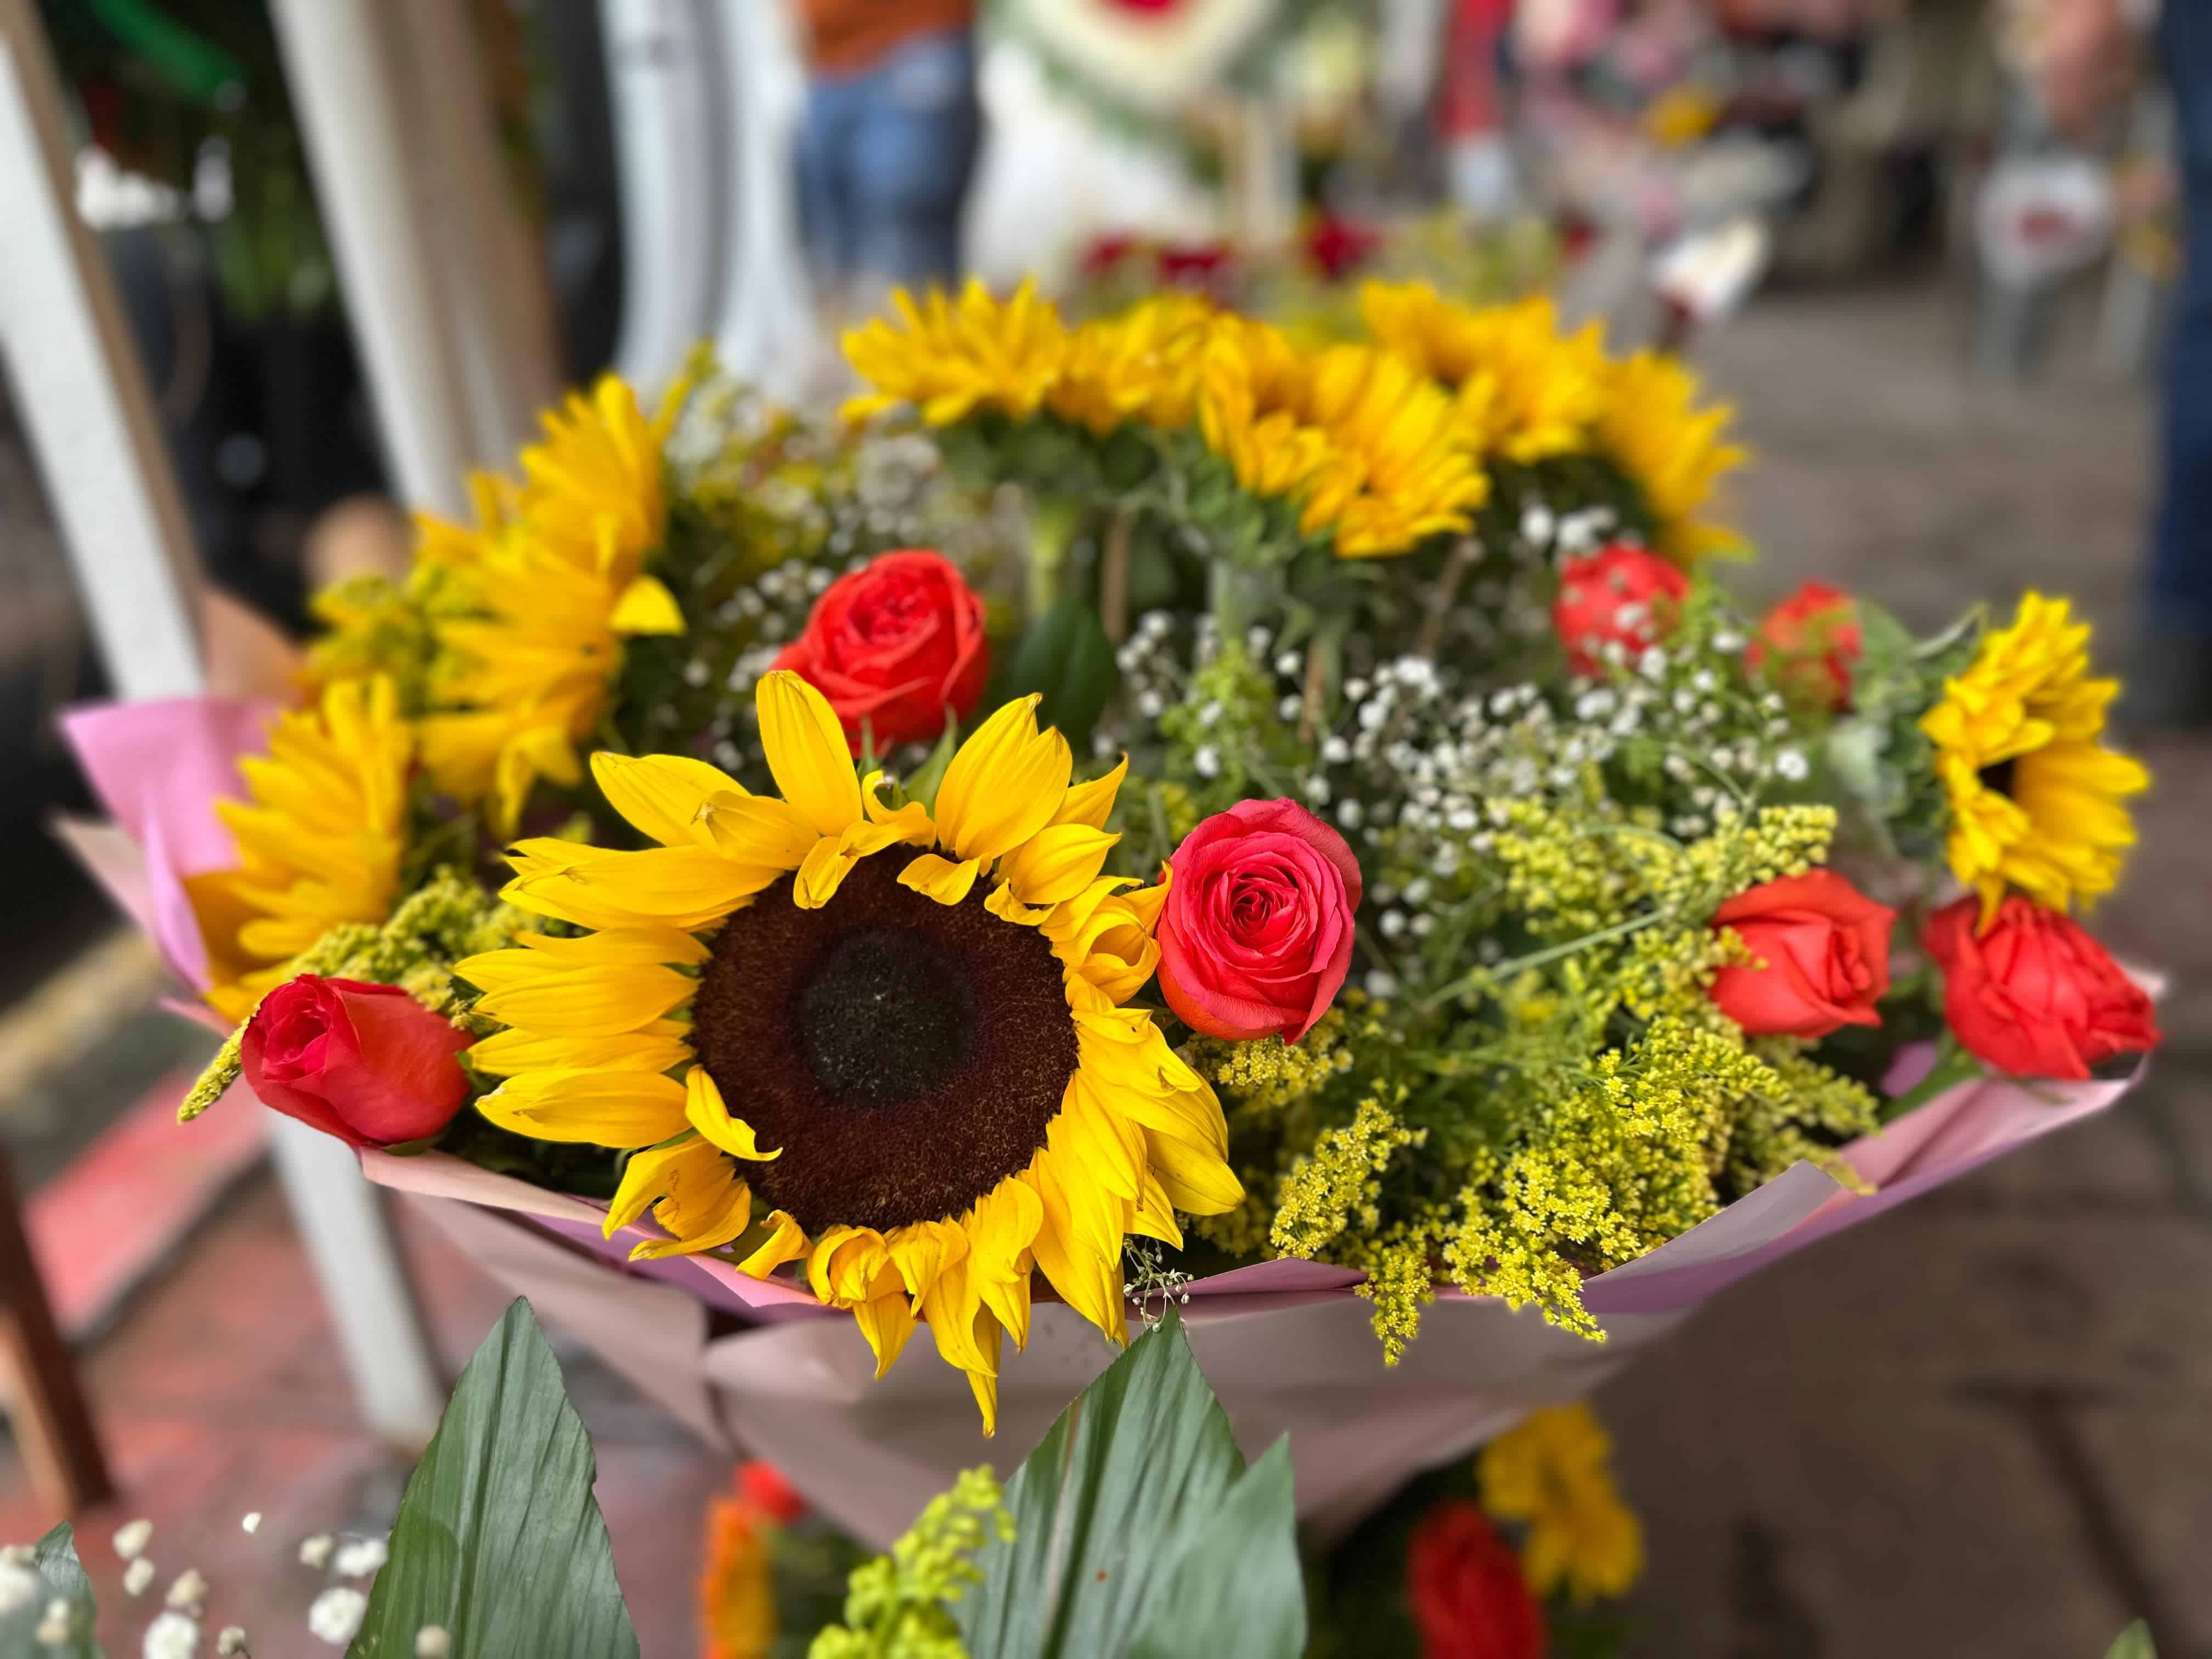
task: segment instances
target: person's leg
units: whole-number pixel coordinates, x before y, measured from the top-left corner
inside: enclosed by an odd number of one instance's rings
[[[817,283],[833,290],[854,275],[857,240],[848,151],[857,127],[855,88],[850,77],[816,77],[810,82],[806,107],[797,136],[795,159],[804,242]]]
[[[962,215],[980,143],[981,128],[972,39],[965,30],[922,35],[907,42],[866,77],[875,90],[850,153],[859,228],[856,264],[866,277],[914,287],[954,284],[959,274]]]
[[[2122,713],[2142,726],[2212,724],[2212,6],[2168,3],[2161,18],[2160,43],[2176,107],[2177,149],[2184,192],[2185,256],[2168,351],[2164,392],[2163,483],[2144,587],[2142,635]]]

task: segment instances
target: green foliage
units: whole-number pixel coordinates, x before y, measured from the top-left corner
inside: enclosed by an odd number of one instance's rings
[[[1040,724],[1057,727],[1078,753],[1086,752],[1093,726],[1118,685],[1119,678],[1114,650],[1091,603],[1072,592],[1062,597],[1029,626],[1012,656],[1000,689],[1005,701],[1031,693],[1042,694],[1037,714]]]
[[[1057,1421],[1005,1489],[1014,1533],[987,1546],[975,1559],[983,1581],[957,1604],[958,1624],[973,1659],[1213,1659],[1232,1651],[1243,1659],[1297,1659],[1306,1638],[1286,1450],[1282,1443],[1247,1470],[1225,1418],[1193,1358],[1177,1313],[1170,1305],[1158,1326],[1138,1338]]]
[[[95,1638],[98,1614],[91,1588],[74,1547],[73,1528],[65,1522],[51,1529],[28,1552],[15,1548],[0,1565],[0,1575],[33,1574],[36,1583],[25,1583],[21,1604],[0,1614],[0,1655],[38,1656],[38,1659],[104,1659],[104,1651]],[[58,1622],[48,1616],[58,1602],[61,1617]]]
[[[2157,1659],[2148,1626],[2145,1621],[2138,1620],[2125,1629],[2107,1650],[2106,1659]]]
[[[419,1631],[433,1625],[449,1633],[452,1652],[477,1659],[622,1659],[640,1650],[616,1577],[604,1522],[592,1491],[596,1464],[588,1437],[566,1396],[560,1368],[525,1301],[517,1298],[466,1367],[422,1460],[407,1486],[390,1540],[391,1558],[375,1582],[361,1631],[348,1650],[348,1659],[410,1659]]]

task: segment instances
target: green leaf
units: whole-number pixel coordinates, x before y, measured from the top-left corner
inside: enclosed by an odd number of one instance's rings
[[[453,1653],[474,1659],[635,1659],[640,1649],[617,1585],[604,1522],[592,1492],[596,1464],[586,1430],[568,1401],[559,1367],[526,1301],[518,1298],[471,1359],[405,1492],[390,1541],[391,1558],[375,1582],[362,1630],[348,1650],[348,1659],[411,1659],[418,1631],[428,1625],[447,1630]]]
[[[1193,1358],[1176,1310],[1171,1305],[1158,1327],[1137,1339],[1059,1419],[1008,1484],[1005,1498],[1016,1526],[1012,1542],[991,1544],[975,1558],[983,1577],[956,1610],[973,1659],[1121,1659],[1167,1602],[1187,1607],[1206,1569],[1196,1565],[1188,1589],[1181,1577],[1187,1560],[1224,1561],[1231,1534],[1241,1528],[1249,1539],[1269,1540],[1291,1527],[1287,1463],[1248,1482],[1227,1419]],[[1261,1588],[1277,1588],[1269,1542],[1255,1544],[1255,1558],[1270,1560]],[[1279,1650],[1243,1646],[1242,1641],[1211,1652],[1272,1655]],[[1296,1602],[1297,1579],[1293,1559],[1285,1590]]]
[[[2106,1659],[2156,1659],[2155,1650],[2147,1622],[2139,1620],[2124,1630],[2107,1650]]]
[[[1297,1659],[1305,1648],[1307,1630],[1287,1437],[1283,1437],[1245,1473],[1172,1568],[1164,1592],[1154,1601],[1129,1659],[1217,1659],[1233,1653],[1242,1659]]]
[[[1091,729],[1120,682],[1115,651],[1090,603],[1073,594],[1061,597],[1034,623],[1020,640],[1002,687],[1008,700],[1034,692],[1043,694],[1037,716],[1041,724],[1056,726],[1079,754],[1085,752]]]
[[[58,1524],[37,1541],[31,1566],[41,1582],[37,1590],[20,1607],[0,1616],[0,1655],[36,1655],[40,1659],[104,1659],[104,1652],[96,1639],[97,1609],[90,1583],[74,1548],[73,1528],[67,1522]],[[58,1644],[41,1644],[38,1635],[50,1604],[58,1599],[68,1604],[69,1637]]]

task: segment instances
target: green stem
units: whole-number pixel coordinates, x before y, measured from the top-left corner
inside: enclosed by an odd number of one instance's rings
[[[1426,1013],[1487,981],[1499,981],[1602,944],[1640,932],[1668,919],[1668,912],[1653,911],[1571,939],[1495,965],[1476,969],[1417,1006],[1420,1012]]]
[[[1939,1041],[1939,1051],[1934,1065],[1920,1083],[1905,1094],[1881,1103],[1878,1116],[1884,1124],[1894,1121],[1960,1084],[1989,1075],[1982,1061],[1962,1046],[1953,1032],[1946,1029]]]

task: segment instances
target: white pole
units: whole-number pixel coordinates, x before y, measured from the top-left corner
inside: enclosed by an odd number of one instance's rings
[[[0,0],[0,223],[8,228],[7,256],[0,260],[0,339],[102,653],[118,693],[129,700],[191,695],[203,684],[188,599],[198,578],[190,535],[148,391],[100,252],[75,214],[70,155],[55,75],[27,0]],[[343,1146],[289,1118],[277,1118],[271,1142],[277,1171],[313,1260],[366,1418],[377,1432],[417,1444],[435,1430],[443,1394],[380,1201]]]
[[[339,271],[350,325],[359,344],[395,483],[405,501],[457,517],[465,511],[465,476],[475,452],[460,355],[449,335],[428,220],[412,186],[407,154],[426,137],[410,131],[404,115],[408,106],[384,46],[374,0],[271,0],[271,15]]]

